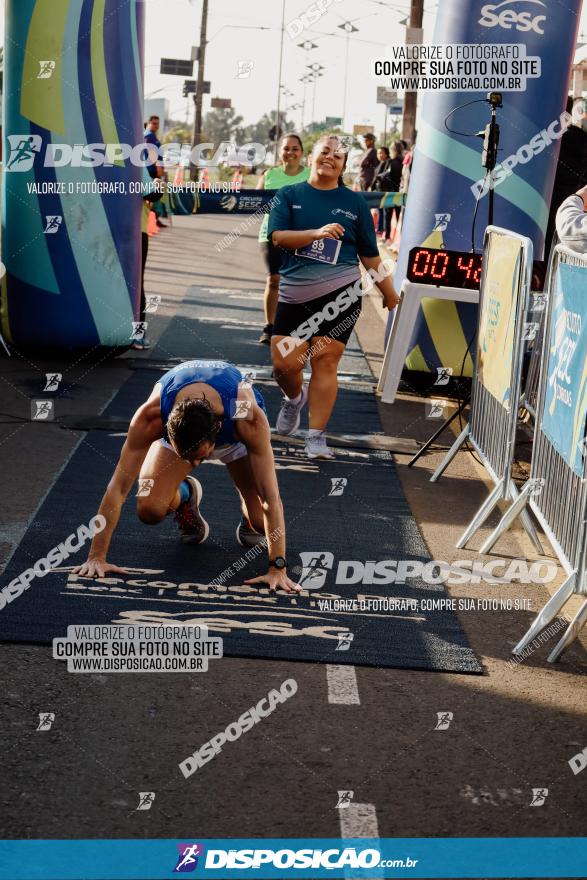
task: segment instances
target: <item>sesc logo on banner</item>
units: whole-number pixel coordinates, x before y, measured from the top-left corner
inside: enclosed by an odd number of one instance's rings
[[[491,28],[498,26],[506,30],[514,29],[522,33],[532,31],[540,35],[544,34],[543,24],[546,20],[546,14],[534,14],[539,11],[534,7],[539,7],[545,10],[547,5],[541,0],[504,0],[500,3],[492,3],[484,5],[481,10],[481,17],[478,23],[484,27]],[[529,11],[527,4],[532,4]],[[519,4],[524,4],[521,8]]]

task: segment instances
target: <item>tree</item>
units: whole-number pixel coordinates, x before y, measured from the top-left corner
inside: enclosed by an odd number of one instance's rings
[[[276,125],[277,112],[272,110],[269,114],[265,113],[257,123],[250,125],[245,128],[245,141],[248,143],[258,143],[266,145],[270,144],[270,138],[269,131]],[[280,126],[285,132],[294,130],[294,124],[286,119],[284,113],[280,113],[281,119]]]
[[[162,143],[171,143],[190,144],[191,147],[192,132],[191,128],[186,126],[185,122],[182,122],[174,120],[169,120],[169,127],[167,132],[162,139]]]
[[[242,127],[243,117],[236,114],[234,108],[227,109],[217,109],[209,111],[205,116],[202,127],[203,131],[203,141],[208,142],[212,142],[217,145],[222,142],[234,142],[240,145],[245,142],[245,129]]]

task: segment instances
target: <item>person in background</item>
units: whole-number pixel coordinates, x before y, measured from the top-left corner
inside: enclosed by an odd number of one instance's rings
[[[410,146],[405,140],[398,142],[402,145],[403,149],[402,170],[399,190],[402,194],[407,195],[410,181],[414,150],[414,145]]]
[[[565,200],[587,183],[587,133],[583,128],[585,116],[585,103],[582,99],[574,100],[569,96],[567,103],[567,112],[572,115],[572,122],[560,139],[560,149],[555,178],[545,239],[544,262],[548,261],[557,222],[557,212]]]
[[[155,181],[151,179],[144,168],[143,175],[143,183],[146,194],[142,201],[141,222],[142,261],[141,266],[141,293],[139,322],[144,324],[146,316],[146,299],[144,285],[144,278],[149,246],[148,224],[149,216],[154,204],[158,202],[162,197]],[[130,347],[135,350],[142,351],[150,349],[151,343],[146,334],[146,327],[133,335]],[[151,184],[149,193],[149,183]]]
[[[375,136],[371,133],[367,133],[364,137],[365,150],[360,161],[359,184],[361,191],[369,190],[372,184],[375,175],[375,171],[379,162],[375,145]]]
[[[573,251],[583,254],[587,253],[587,186],[583,186],[577,193],[568,197],[561,205],[556,216],[556,230],[561,244]]]
[[[257,189],[275,190],[309,179],[309,168],[302,164],[303,156],[303,145],[299,135],[290,133],[284,136],[281,141],[280,154],[281,164],[266,170],[257,183]],[[265,324],[259,340],[260,344],[270,345],[273,325],[279,294],[279,272],[282,255],[281,251],[273,245],[267,234],[269,215],[265,214],[259,232],[260,247],[267,269],[267,276],[264,295]]]
[[[384,188],[388,183],[384,178],[384,174],[388,170],[390,158],[390,153],[389,148],[385,146],[380,146],[377,151],[379,163],[375,170],[375,174],[373,182],[370,189],[377,192],[387,192],[388,190]],[[380,237],[384,237],[384,210],[380,208],[378,211],[378,220],[377,233]]]
[[[146,144],[153,145],[159,154],[161,147],[161,143],[158,137],[158,133],[160,125],[160,118],[156,115],[152,115],[149,119],[145,126],[144,140]],[[146,164],[148,172],[152,179],[160,179],[164,177],[165,173],[164,168],[155,162],[151,162]],[[151,207],[157,218],[157,226],[165,229],[167,225],[160,219],[167,212],[161,199],[156,204]]]
[[[284,188],[269,215],[269,233],[275,245],[285,250],[281,271],[280,293],[272,339],[272,358],[275,377],[285,396],[275,425],[279,434],[292,435],[299,429],[302,408],[309,403],[309,429],[305,444],[306,455],[311,459],[335,457],[326,440],[326,428],[336,401],[338,386],[338,365],[361,312],[363,286],[360,265],[372,272],[386,308],[393,309],[399,300],[388,272],[379,255],[371,214],[364,197],[344,186],[343,175],[347,158],[347,147],[337,134],[320,137],[314,147],[309,181]],[[304,384],[303,371],[307,361],[312,366],[309,386]]]
[[[377,190],[396,193],[400,191],[400,186],[403,167],[403,150],[401,142],[398,141],[393,143],[391,147],[388,151],[389,158],[385,168],[381,173],[376,176],[372,189]],[[400,206],[390,206],[384,208],[385,222],[385,227],[384,238],[390,240],[392,219],[394,212],[399,222],[400,210]]]
[[[152,144],[159,150],[162,145],[157,136],[160,125],[160,118],[153,114],[145,124],[145,128],[144,139],[145,143]],[[149,168],[149,172],[152,177],[157,177],[157,170],[156,166],[152,165]]]

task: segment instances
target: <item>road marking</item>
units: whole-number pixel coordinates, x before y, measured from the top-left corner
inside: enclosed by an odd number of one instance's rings
[[[354,838],[368,838],[379,839],[379,834],[377,818],[375,806],[371,804],[352,803],[347,807],[339,809],[339,816],[341,831],[341,838],[345,839]]]
[[[360,700],[358,689],[355,667],[350,665],[327,665],[328,700],[329,704],[360,705]]]
[[[372,840],[374,848],[380,848],[380,842],[376,810],[373,804],[351,804],[347,807],[339,810],[339,817],[341,832],[341,839],[368,838]],[[379,880],[386,876],[383,868],[376,867],[371,869],[369,876],[366,880]],[[345,868],[345,877],[357,877],[360,873],[352,869]]]

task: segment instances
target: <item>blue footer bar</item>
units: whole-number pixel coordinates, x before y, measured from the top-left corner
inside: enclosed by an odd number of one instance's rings
[[[0,877],[4,880],[156,880],[184,875],[222,880],[237,878],[345,878],[577,878],[587,876],[587,837],[577,838],[453,838],[321,839],[213,839],[153,840],[26,840],[0,841]]]

